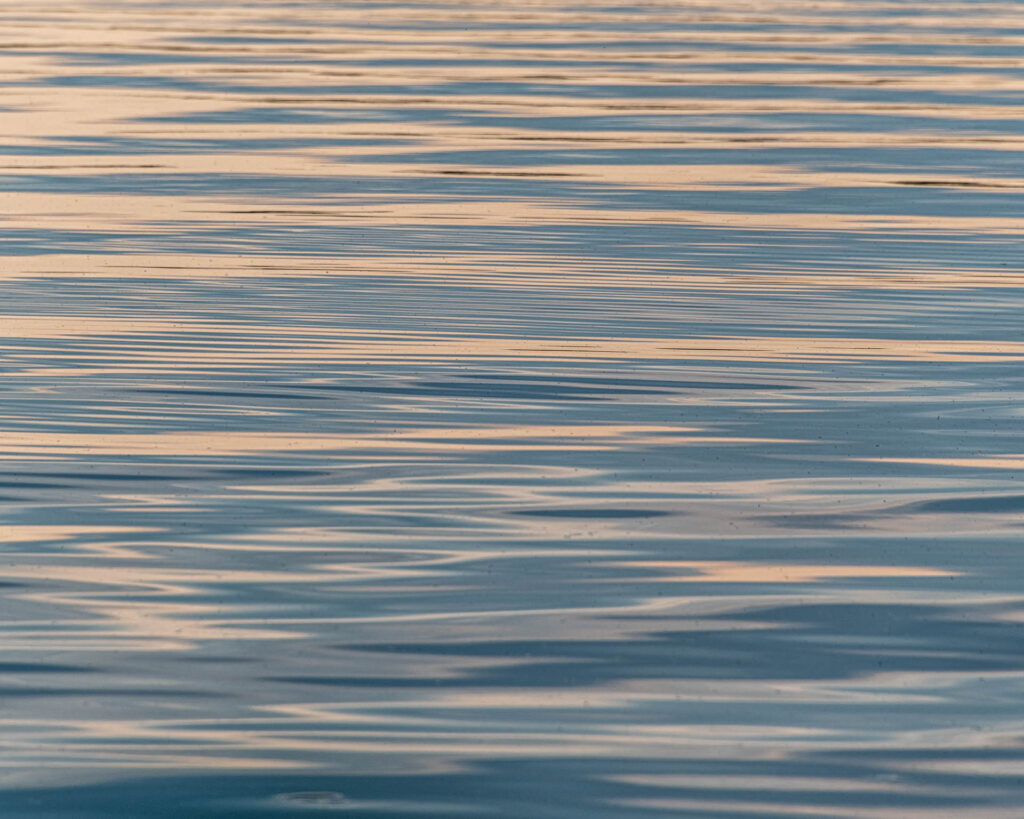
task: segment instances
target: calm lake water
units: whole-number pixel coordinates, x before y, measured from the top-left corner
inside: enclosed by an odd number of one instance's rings
[[[1024,809],[1024,10],[1022,3],[867,0],[624,3],[79,0],[53,4],[0,1],[0,814],[7,819],[276,819],[307,816],[534,819],[1022,817]]]

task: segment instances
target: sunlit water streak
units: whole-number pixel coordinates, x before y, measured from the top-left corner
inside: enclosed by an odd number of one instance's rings
[[[1021,652],[1022,400],[1024,29],[1018,3],[932,2],[525,4],[78,1],[39,7],[0,1],[0,289],[0,814],[13,819],[350,816],[637,817],[1019,817],[1024,807],[1024,656]]]

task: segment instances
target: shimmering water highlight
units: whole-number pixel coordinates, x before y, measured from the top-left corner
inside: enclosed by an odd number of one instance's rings
[[[1018,3],[936,1],[558,3],[115,0],[32,6],[0,0],[0,734],[0,814],[11,819],[215,819],[300,816],[576,819],[680,817],[1019,817],[1024,803],[1022,516],[1024,133],[1024,32]]]

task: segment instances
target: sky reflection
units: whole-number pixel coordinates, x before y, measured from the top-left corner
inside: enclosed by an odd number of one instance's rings
[[[74,2],[32,9],[0,0],[3,132],[0,136],[0,650],[0,800],[11,819],[228,819],[306,815],[617,819],[628,817],[1017,817],[1021,806],[1020,510],[1021,294],[1021,27],[1016,3],[888,2],[598,5],[386,2]]]

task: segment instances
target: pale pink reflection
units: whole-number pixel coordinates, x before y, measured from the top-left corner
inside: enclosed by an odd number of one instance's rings
[[[762,583],[801,583],[848,578],[948,577],[959,576],[960,572],[921,567],[897,566],[780,564],[732,561],[623,561],[618,564],[625,567],[653,569],[671,574],[665,577],[649,578],[660,581],[685,582]],[[674,574],[680,571],[689,573]]]

